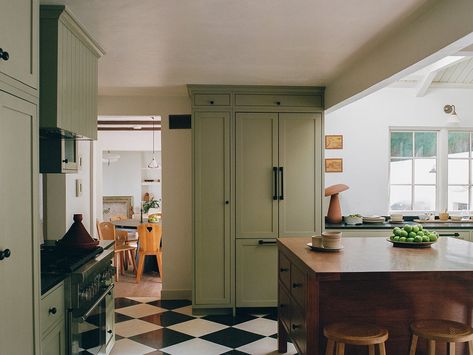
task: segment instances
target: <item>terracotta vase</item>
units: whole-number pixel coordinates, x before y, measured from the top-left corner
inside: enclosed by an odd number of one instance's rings
[[[74,222],[64,236],[58,243],[62,247],[68,248],[83,249],[92,249],[96,247],[99,242],[93,239],[82,224],[82,214],[74,214],[73,218]]]

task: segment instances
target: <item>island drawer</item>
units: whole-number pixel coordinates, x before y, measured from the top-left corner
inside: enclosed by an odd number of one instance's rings
[[[307,330],[305,318],[305,312],[298,307],[294,305],[291,309],[292,315],[290,332],[291,338],[295,344],[297,349],[300,354],[306,354],[307,334]]]
[[[52,326],[58,321],[63,320],[64,316],[64,285],[62,281],[59,285],[44,295],[41,300],[40,311],[40,320],[41,330],[43,334]]]
[[[264,94],[235,94],[235,104],[238,106],[262,106],[285,107],[322,107],[322,96],[318,95],[286,95]]]
[[[230,105],[230,94],[197,94],[195,95],[194,96],[194,105],[199,106],[226,106]]]
[[[289,259],[287,259],[285,255],[281,253],[279,253],[279,278],[281,282],[287,289],[288,291],[290,288],[290,263]]]
[[[291,321],[290,323],[291,312],[290,299],[290,298],[284,287],[283,287],[280,282],[279,287],[279,297],[278,312],[280,320],[282,321],[287,329],[290,330]]]
[[[301,306],[303,311],[305,310],[306,300],[307,280],[306,273],[300,270],[293,264],[291,264],[291,285],[290,289],[291,294],[296,302]]]

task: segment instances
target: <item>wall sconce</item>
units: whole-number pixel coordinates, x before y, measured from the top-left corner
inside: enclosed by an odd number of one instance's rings
[[[451,123],[459,123],[460,121],[460,120],[456,112],[455,107],[454,105],[448,105],[448,104],[444,106],[444,112],[449,115],[447,119],[448,122]]]

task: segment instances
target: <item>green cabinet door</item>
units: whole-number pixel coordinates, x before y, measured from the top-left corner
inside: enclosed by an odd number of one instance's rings
[[[38,270],[34,266],[38,259],[39,247],[35,243],[35,225],[37,220],[36,197],[38,183],[37,156],[37,142],[38,132],[36,106],[26,101],[0,91],[0,160],[1,164],[0,175],[0,216],[2,216],[2,225],[0,235],[0,251],[10,250],[9,256],[0,261],[0,354],[35,354],[35,348],[35,304],[37,300],[37,288],[34,283]]]
[[[230,121],[230,112],[195,112],[193,119],[194,175],[194,298],[194,307],[231,307],[232,300],[231,293],[231,259],[232,252],[230,232]]]
[[[44,336],[41,342],[41,355],[66,355],[65,342],[65,327],[64,320],[55,326],[46,336]]]
[[[278,261],[277,247],[275,239],[237,239],[236,244],[236,307],[275,307],[277,304],[277,280],[278,274],[277,269]]]
[[[236,217],[235,222],[236,238],[278,238],[278,201],[272,197],[277,196],[275,180],[276,169],[278,162],[278,113],[236,113],[236,135],[235,146],[236,152],[235,156],[236,162],[235,180],[236,190]]]
[[[321,206],[323,198],[321,194],[322,180],[321,158],[322,122],[321,114],[315,113],[279,113],[279,178],[281,182],[281,194],[283,198],[279,200],[279,236],[308,236],[321,232]]]

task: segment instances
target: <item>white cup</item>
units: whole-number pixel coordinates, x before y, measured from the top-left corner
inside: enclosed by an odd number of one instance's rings
[[[323,247],[322,240],[322,236],[312,236],[312,246],[315,247]]]
[[[398,222],[404,221],[403,220],[403,215],[401,214],[391,214],[390,217],[391,221]]]
[[[337,249],[341,247],[341,242],[342,232],[323,232],[322,235],[322,243],[324,248],[328,248]]]

